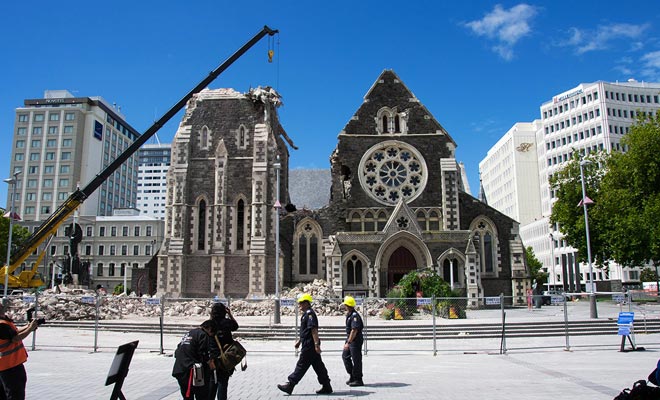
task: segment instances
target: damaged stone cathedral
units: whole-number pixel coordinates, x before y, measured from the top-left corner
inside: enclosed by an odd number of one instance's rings
[[[168,173],[165,242],[158,258],[158,292],[190,297],[261,297],[275,292],[276,270],[282,287],[321,278],[327,280],[338,295],[384,296],[410,270],[433,269],[467,297],[469,307],[481,305],[485,296],[513,296],[514,303],[522,303],[530,281],[516,222],[466,193],[455,156],[456,143],[392,70],[385,70],[371,86],[362,104],[338,136],[338,144],[330,156],[332,182],[329,205],[316,210],[298,209],[289,202],[289,147],[296,148],[280,124],[277,112],[281,97],[272,89],[257,88],[243,94],[230,89],[204,90],[190,100],[172,144],[172,162]],[[275,249],[277,215],[279,219],[279,249]],[[281,264],[276,269],[276,250]]]

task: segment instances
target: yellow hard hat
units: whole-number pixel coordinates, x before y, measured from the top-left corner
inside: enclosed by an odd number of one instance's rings
[[[345,305],[351,307],[355,307],[356,305],[356,303],[355,299],[351,296],[345,296],[343,303]]]
[[[303,294],[298,295],[297,300],[298,303],[301,303],[305,301],[309,302],[311,304],[313,301],[313,299],[311,295],[307,293],[303,293]]]

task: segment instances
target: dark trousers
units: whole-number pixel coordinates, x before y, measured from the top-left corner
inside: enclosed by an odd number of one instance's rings
[[[294,371],[291,375],[288,376],[288,381],[296,385],[303,377],[309,368],[311,366],[312,366],[317,376],[318,382],[324,386],[330,384],[330,379],[326,368],[322,360],[321,355],[313,349],[303,349],[301,352]]]
[[[363,377],[362,368],[362,354],[361,349],[362,345],[362,341],[354,341],[349,344],[349,348],[343,350],[342,355],[343,362],[346,370],[350,377],[350,381],[361,381]]]
[[[213,400],[217,394],[217,400],[227,400],[228,385],[229,377],[232,375],[225,372],[216,371],[217,383],[213,381],[213,377],[212,376],[211,381],[208,400]]]
[[[198,386],[193,386],[190,377],[192,372],[182,375],[177,375],[176,378],[179,384],[182,396],[184,400],[208,400],[209,396],[208,391],[208,385]],[[187,392],[190,384],[190,396],[186,397]]]
[[[27,379],[26,371],[23,364],[22,364],[0,372],[0,382],[2,386],[2,390],[0,390],[0,400],[25,400],[25,391]]]

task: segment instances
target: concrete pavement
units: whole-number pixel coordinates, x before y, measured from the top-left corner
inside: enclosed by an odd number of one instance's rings
[[[619,352],[620,336],[575,336],[570,338],[570,351],[566,351],[564,337],[507,339],[507,354],[500,354],[500,339],[476,339],[460,337],[438,341],[436,357],[430,340],[384,341],[369,341],[369,352],[364,358],[364,387],[352,388],[344,384],[347,378],[340,356],[341,342],[323,341],[324,361],[329,371],[335,394],[317,397],[333,399],[363,398],[368,399],[404,399],[411,396],[433,399],[610,399],[637,380],[646,378],[660,358],[660,334],[641,334],[639,330],[635,337],[637,345],[645,347],[647,351]],[[109,399],[113,387],[103,386],[118,345],[136,340],[140,341],[122,392],[129,400],[180,399],[178,387],[171,373],[173,362],[172,354],[181,335],[164,335],[165,355],[159,354],[160,338],[159,334],[127,332],[101,332],[99,336],[99,351],[93,354],[94,331],[50,327],[46,325],[37,331],[36,351],[31,351],[26,366],[28,373],[27,399]],[[296,361],[291,342],[246,341],[242,344],[248,349],[248,368],[246,372],[237,371],[230,380],[229,399],[300,399],[318,396],[313,392],[320,387],[311,368],[290,397],[276,389],[276,384],[285,382]],[[546,307],[534,311],[522,310],[516,319],[533,321],[560,312],[559,308]],[[343,317],[321,317],[321,325],[340,325]],[[396,330],[397,321],[378,321],[372,318],[372,323],[385,324]],[[575,316],[589,313],[580,306],[574,309]],[[254,323],[253,318],[239,318],[239,323]],[[30,350],[32,342],[31,335],[24,342]],[[656,317],[654,310],[648,310],[648,317]]]

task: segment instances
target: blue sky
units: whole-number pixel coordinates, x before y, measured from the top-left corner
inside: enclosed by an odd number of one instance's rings
[[[275,60],[267,63],[268,40],[262,40],[214,82],[212,88],[231,87],[242,92],[257,86],[273,86],[284,96],[279,118],[299,150],[291,150],[291,168],[327,168],[338,134],[361,104],[364,95],[383,69],[393,69],[457,142],[457,159],[465,163],[473,195],[478,194],[478,164],[488,150],[513,124],[539,118],[539,106],[556,94],[583,82],[629,80],[660,81],[660,4],[654,0],[642,0],[629,4],[618,1],[491,2],[487,1],[346,1],[318,2],[256,1],[137,1],[83,2],[76,0],[58,2],[38,0],[28,3],[6,2],[0,16],[0,78],[0,138],[10,144],[16,108],[27,98],[41,98],[45,89],[67,89],[77,96],[100,96],[120,106],[130,124],[141,132],[266,24],[280,31],[273,41]],[[181,115],[158,132],[161,142],[171,142]],[[6,148],[0,158],[0,176],[9,177],[10,149]],[[6,203],[7,184],[0,184],[0,207]]]

